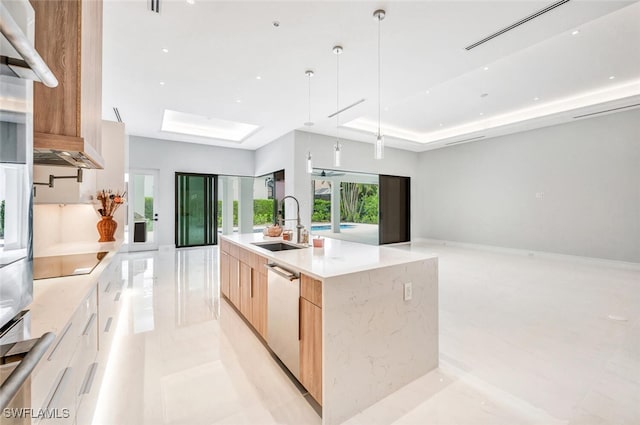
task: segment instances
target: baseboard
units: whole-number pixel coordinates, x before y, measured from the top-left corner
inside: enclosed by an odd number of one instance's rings
[[[548,252],[496,246],[454,241],[444,240],[429,238],[415,238],[412,243],[423,242],[437,245],[461,247],[471,249],[501,253],[543,258],[583,263],[606,266],[640,271],[640,263],[598,258]]]

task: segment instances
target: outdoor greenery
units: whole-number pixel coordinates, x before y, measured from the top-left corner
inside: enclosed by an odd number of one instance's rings
[[[372,184],[341,182],[341,221],[355,223],[361,223],[378,224],[378,185]]]
[[[317,198],[314,201],[314,209],[312,215],[312,222],[314,223],[331,222],[331,215],[330,217],[331,210],[331,201]]]
[[[341,182],[341,222],[378,224],[378,185],[371,184]],[[331,222],[331,202],[328,200],[317,198],[314,201],[314,209],[312,215],[312,222],[316,223]]]
[[[274,221],[274,199],[253,199],[254,217],[253,221],[254,225],[272,224]],[[238,227],[238,200],[233,200],[233,225]],[[217,226],[222,228],[222,201],[218,199],[218,211]]]
[[[5,214],[5,202],[3,199],[0,203],[0,238],[4,238],[4,232]]]
[[[154,224],[153,217],[154,212],[153,209],[153,197],[145,197],[144,200],[144,214],[145,218],[147,221],[147,231],[152,231],[153,229],[153,222]]]

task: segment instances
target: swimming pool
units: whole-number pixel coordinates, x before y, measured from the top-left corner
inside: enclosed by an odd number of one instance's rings
[[[311,231],[316,231],[331,230],[331,225],[329,224],[325,224],[327,225],[312,225],[311,227]],[[350,229],[356,227],[356,225],[350,224],[340,224],[340,229]]]

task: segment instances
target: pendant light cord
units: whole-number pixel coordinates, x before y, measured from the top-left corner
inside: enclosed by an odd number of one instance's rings
[[[337,63],[337,71],[336,76],[337,74],[336,83],[337,90],[336,93],[336,110],[339,111],[339,62],[340,52],[336,53]],[[338,113],[336,116],[336,135],[337,141],[335,142],[339,145],[339,118],[340,114]]]
[[[308,121],[310,124],[311,120],[311,78],[312,74],[308,74]]]
[[[381,20],[379,15],[378,18],[378,138],[381,134],[380,132],[381,114]]]

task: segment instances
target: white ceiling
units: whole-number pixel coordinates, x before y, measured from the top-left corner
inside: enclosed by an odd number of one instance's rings
[[[382,122],[388,145],[419,151],[474,137],[486,137],[573,120],[579,114],[640,103],[640,2],[573,0],[468,52],[464,47],[552,3],[548,1],[477,1],[408,2],[330,1],[244,2],[161,0],[161,14],[150,12],[147,0],[106,1],[104,7],[103,118],[114,120],[113,106],[118,108],[130,134],[155,138],[254,149],[298,127],[307,121],[307,69],[313,69],[311,109],[314,132],[335,136],[337,120],[326,117],[336,111],[336,58],[331,48],[338,43],[345,48],[340,58],[340,108],[365,97],[366,101],[341,115],[340,124],[367,129],[377,124],[377,23],[371,15],[380,6],[388,12],[382,24]],[[261,126],[241,143],[175,134],[160,130],[165,109]],[[340,136],[373,143],[374,137],[368,132],[341,127]],[[276,29],[271,23],[276,20],[281,24]]]

